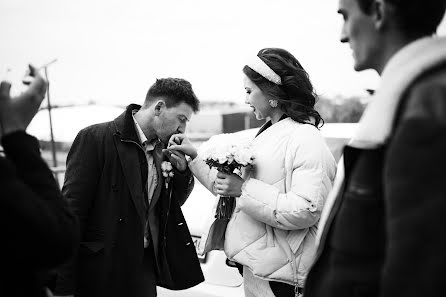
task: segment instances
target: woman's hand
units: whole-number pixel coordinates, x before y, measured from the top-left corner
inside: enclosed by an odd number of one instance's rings
[[[195,159],[197,155],[197,150],[192,144],[188,138],[185,134],[173,134],[169,140],[168,147],[167,149],[171,151],[179,151],[187,155],[193,159]]]
[[[241,196],[241,188],[245,180],[239,176],[233,173],[234,174],[229,174],[221,172],[218,172],[217,177],[214,184],[214,188],[217,194],[224,196],[238,197]]]

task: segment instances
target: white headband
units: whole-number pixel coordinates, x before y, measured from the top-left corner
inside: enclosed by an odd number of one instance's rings
[[[275,84],[280,85],[282,84],[280,76],[273,71],[264,61],[257,56],[255,56],[255,58],[248,62],[246,65],[266,79]]]

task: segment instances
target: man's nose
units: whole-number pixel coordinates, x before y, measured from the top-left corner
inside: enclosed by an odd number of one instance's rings
[[[182,126],[178,127],[177,132],[179,134],[183,134],[185,133],[186,125],[184,124],[185,125],[180,125]]]

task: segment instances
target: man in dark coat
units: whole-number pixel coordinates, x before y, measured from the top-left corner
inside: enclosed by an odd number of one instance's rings
[[[0,223],[2,234],[0,249],[0,296],[16,297],[35,296],[46,296],[46,283],[48,272],[71,256],[79,240],[78,223],[75,216],[70,212],[67,204],[63,199],[59,188],[50,169],[40,155],[38,140],[24,132],[37,112],[45,94],[46,82],[38,73],[36,69],[30,66],[30,73],[33,80],[27,90],[18,97],[13,98],[9,97],[10,84],[5,81],[0,84],[0,130],[1,142],[4,149],[4,155],[0,156]]]
[[[340,0],[338,12],[343,16],[344,22],[340,42],[348,42],[352,48],[356,70],[375,69],[382,77],[380,88],[376,91],[359,123],[358,130],[345,150],[339,166],[334,189],[327,200],[319,227],[320,241],[316,260],[307,278],[304,295],[308,297],[355,296],[378,296],[385,297],[406,296],[443,296],[445,288],[446,242],[444,237],[446,201],[446,39],[433,36],[445,12],[446,0]]]
[[[171,135],[185,132],[186,125],[194,112],[198,111],[199,103],[189,82],[182,79],[158,79],[148,92],[143,106],[129,105],[124,113],[113,121],[88,127],[79,132],[67,156],[67,169],[62,193],[80,220],[81,240],[77,255],[72,261],[61,268],[55,291],[56,295],[67,295],[101,297],[123,296],[136,297],[147,297],[156,296],[156,284],[173,290],[189,288],[204,280],[194,246],[180,207],[185,202],[193,187],[194,178],[188,168],[185,156],[165,149]],[[173,177],[167,178],[166,167],[160,165],[167,160],[173,164]]]

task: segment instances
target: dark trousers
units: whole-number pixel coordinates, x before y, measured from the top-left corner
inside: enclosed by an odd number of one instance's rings
[[[143,268],[143,279],[144,285],[147,291],[147,297],[155,297],[157,296],[156,285],[157,276],[156,269],[156,265],[155,258],[153,250],[153,249],[150,244],[149,247],[144,249]]]
[[[294,297],[295,295],[295,287],[291,285],[279,282],[271,281],[269,281],[269,286],[270,284],[271,289],[276,297]],[[301,294],[303,293],[303,288],[299,287],[298,288],[298,293]]]

